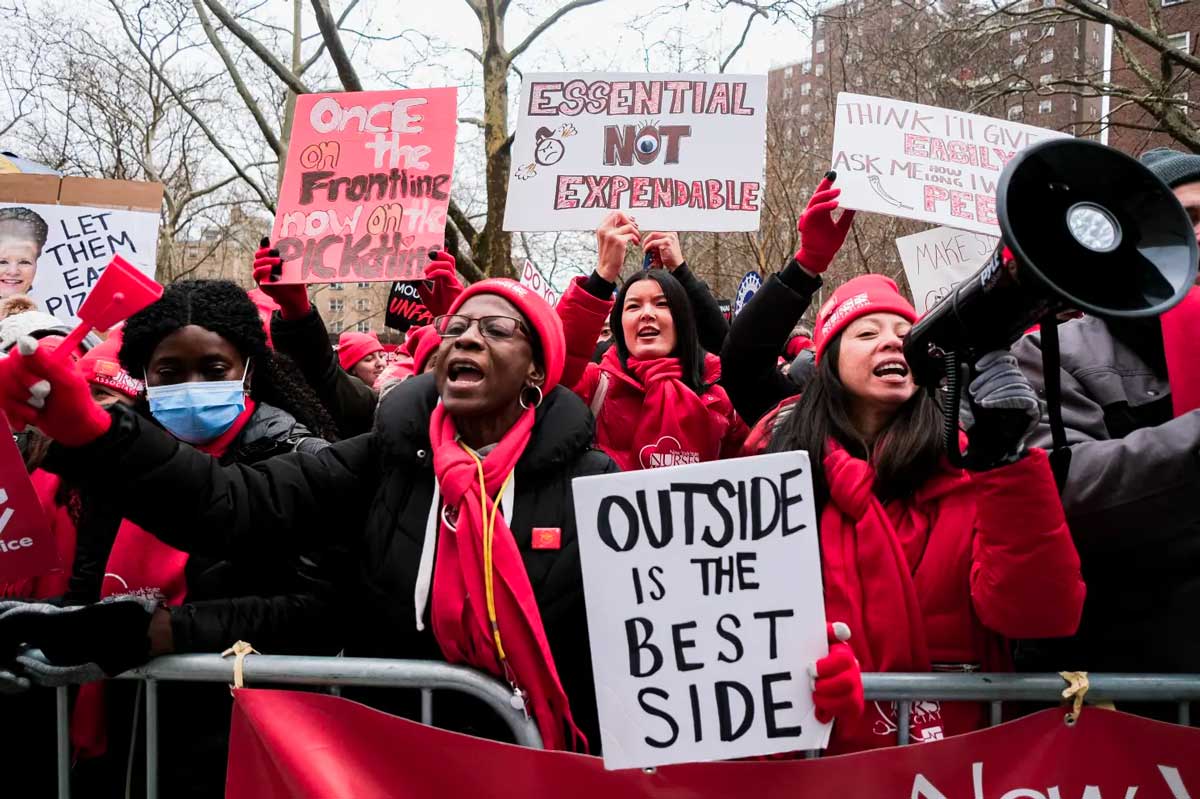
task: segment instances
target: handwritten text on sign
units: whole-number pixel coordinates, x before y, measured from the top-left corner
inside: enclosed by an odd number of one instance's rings
[[[283,261],[283,282],[391,281],[421,279],[431,250],[443,246],[454,153],[456,122],[456,88],[301,95],[296,102],[295,119],[272,237]]]
[[[519,282],[539,295],[552,307],[556,306],[558,301],[558,294],[549,283],[541,275],[541,274],[527,258],[524,263]]]
[[[996,249],[999,239],[990,236],[942,227],[938,227],[912,235],[895,239],[912,293],[917,314],[923,314],[947,297],[955,286],[979,270]]]
[[[605,767],[615,769],[733,758],[826,746],[830,728],[815,721],[807,667],[827,652],[822,585],[808,456],[801,451],[579,479],[573,485]]]
[[[634,214],[643,230],[757,231],[762,200],[766,112],[766,81],[763,76],[666,74],[527,74],[522,91],[504,226],[505,230],[593,230],[610,211],[618,209]]]
[[[995,201],[996,185],[1002,169],[1017,153],[1035,143],[1067,134],[1027,125],[903,101],[844,93],[838,94],[832,168],[837,172],[841,206],[920,220],[998,236]]]

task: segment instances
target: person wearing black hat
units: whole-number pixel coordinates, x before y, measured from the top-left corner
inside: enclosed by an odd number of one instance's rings
[[[1158,318],[1113,321],[1087,315],[1060,325],[1062,412],[1071,456],[1060,493],[1080,556],[1088,594],[1078,634],[1069,639],[1018,645],[1017,661],[1024,670],[1085,670],[1109,672],[1199,672],[1200,664],[1200,506],[1195,495],[1200,482],[1200,411],[1183,397],[1189,371],[1167,356],[1172,346],[1164,346],[1164,323]],[[1144,154],[1140,160],[1170,187],[1186,210],[1200,238],[1200,156],[1158,148]],[[1015,344],[1012,351],[1041,397],[1046,396],[1041,334],[1035,331]],[[1052,437],[1046,412],[1029,444],[1050,449]],[[1174,721],[1174,707],[1133,709]]]

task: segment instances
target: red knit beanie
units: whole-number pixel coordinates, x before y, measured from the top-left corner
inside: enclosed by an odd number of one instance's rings
[[[431,356],[436,352],[442,341],[441,337],[431,325],[425,325],[413,330],[404,344],[404,351],[412,356],[414,373],[419,375],[423,372]]]
[[[555,310],[542,298],[516,281],[503,278],[492,278],[475,283],[466,288],[454,301],[448,313],[455,314],[470,297],[482,294],[493,294],[513,303],[523,315],[538,337],[542,350],[546,375],[545,383],[541,387],[544,394],[548,394],[558,383],[561,378],[565,362],[566,346],[562,324]]]
[[[383,347],[375,334],[349,331],[341,334],[337,348],[339,362],[343,370],[348,371],[365,358],[373,353],[382,351]]]
[[[138,397],[143,392],[143,382],[133,377],[121,367],[118,357],[121,344],[121,335],[115,334],[88,352],[79,361],[79,369],[88,382],[115,390],[132,398]]]
[[[894,281],[880,274],[870,274],[855,278],[839,286],[820,309],[814,333],[815,351],[815,360],[819,362],[821,355],[830,341],[855,320],[863,316],[876,313],[893,313],[911,322],[916,322],[917,315],[912,305],[900,293]]]
[[[793,359],[799,355],[801,351],[814,349],[813,340],[803,335],[796,335],[789,339],[785,347],[785,354],[789,360]]]

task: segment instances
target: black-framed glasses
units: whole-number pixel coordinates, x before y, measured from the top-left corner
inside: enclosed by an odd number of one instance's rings
[[[508,316],[492,315],[473,318],[456,314],[447,314],[435,318],[432,323],[435,330],[442,338],[456,338],[466,334],[473,324],[478,324],[481,334],[485,337],[496,340],[508,340],[513,338],[519,330],[525,334],[525,326],[522,320]]]

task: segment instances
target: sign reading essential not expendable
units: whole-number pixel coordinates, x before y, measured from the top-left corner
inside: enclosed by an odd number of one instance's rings
[[[296,103],[295,116],[272,238],[283,262],[282,283],[317,283],[351,281],[399,281],[422,279],[430,250],[443,247],[454,155],[457,115],[456,88],[425,89],[300,95]]]
[[[994,252],[998,244],[998,238],[982,234],[942,227],[895,239],[909,284],[918,316],[922,315],[946,298],[955,286],[978,271]]]
[[[64,178],[43,174],[15,173],[0,175],[0,299],[16,295],[28,295],[44,311],[74,325],[78,321],[76,313],[114,255],[119,255],[152,280],[155,276],[157,242],[163,189],[162,184],[82,178]]]
[[[616,769],[735,758],[826,747],[830,726],[815,721],[808,666],[828,653],[817,531],[809,459],[803,451],[575,479],[573,489],[605,768]]]
[[[839,201],[843,207],[914,219],[995,236],[999,236],[995,198],[998,180],[1005,165],[1020,151],[1043,140],[1066,137],[1064,133],[1014,122],[914,103],[842,92],[838,94],[832,163],[841,193]]]
[[[611,210],[622,210],[635,217],[641,230],[757,231],[764,194],[764,164],[767,98],[765,76],[742,75],[581,73],[526,74],[518,110],[504,228],[513,231],[594,230]]]

